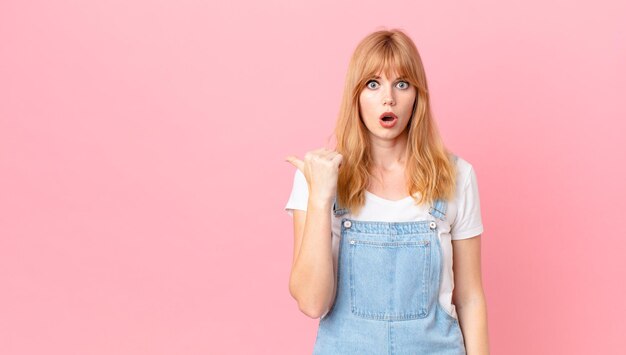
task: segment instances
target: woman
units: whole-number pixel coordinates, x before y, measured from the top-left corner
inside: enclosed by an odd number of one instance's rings
[[[296,167],[292,193],[286,207],[294,222],[294,252],[289,288],[301,311],[312,318],[320,318],[313,354],[488,354],[487,314],[480,269],[480,236],[483,231],[476,176],[470,164],[447,150],[441,140],[431,113],[426,77],[420,56],[412,40],[400,30],[375,31],[360,42],[350,61],[336,130],[337,146],[334,150],[323,148],[308,152],[303,161],[291,155],[285,159]]]

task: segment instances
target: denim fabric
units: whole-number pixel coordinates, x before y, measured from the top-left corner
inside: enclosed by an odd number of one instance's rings
[[[465,354],[464,340],[458,321],[450,315],[439,305],[438,298],[442,259],[438,230],[438,220],[444,220],[447,206],[446,201],[437,200],[429,210],[430,219],[407,222],[389,222],[361,221],[350,218],[349,209],[339,207],[336,200],[333,206],[334,218],[341,218],[341,238],[339,250],[336,299],[330,311],[320,320],[313,355],[358,354],[394,355],[405,354],[429,354],[454,355]]]

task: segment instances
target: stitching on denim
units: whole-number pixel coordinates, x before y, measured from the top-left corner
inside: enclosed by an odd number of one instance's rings
[[[394,353],[394,349],[395,347],[392,329],[393,325],[393,323],[388,323],[387,327],[388,329],[388,339],[389,341],[388,354],[391,355]]]
[[[424,287],[422,295],[422,300],[421,309],[424,314],[424,316],[428,315],[428,301],[430,297],[429,290],[429,286],[430,282],[429,278],[430,274],[430,269],[432,258],[432,250],[429,243],[428,248],[429,249],[423,248],[424,252],[423,257],[426,264],[424,267],[424,275],[423,277]]]
[[[440,304],[439,300],[437,300],[437,306],[441,311],[444,315],[444,317],[448,317],[447,320],[451,323],[458,323],[458,321],[454,316],[447,312],[443,306],[443,305]]]
[[[427,243],[423,244],[412,245],[413,248],[417,247],[421,252],[421,257],[423,261],[421,287],[422,291],[421,295],[417,296],[418,303],[414,309],[409,311],[399,310],[393,313],[370,311],[362,308],[357,304],[361,302],[356,299],[360,296],[356,294],[356,281],[354,272],[355,268],[355,260],[357,253],[356,247],[360,244],[365,244],[373,248],[378,243],[393,245],[386,242],[358,241],[353,244],[348,240],[344,241],[349,245],[350,264],[349,262],[350,277],[349,279],[350,285],[351,303],[350,308],[353,314],[358,317],[377,320],[396,321],[411,320],[425,318],[430,314],[429,309],[430,300],[433,296],[431,293],[430,280],[431,268],[433,267],[432,258],[432,238],[437,238],[437,232],[431,232],[430,238]]]

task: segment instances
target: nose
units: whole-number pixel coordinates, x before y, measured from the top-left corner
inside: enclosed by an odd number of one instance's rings
[[[388,89],[390,90],[386,90],[383,97],[383,105],[391,105],[389,106],[395,105],[395,102],[393,94],[393,89]]]

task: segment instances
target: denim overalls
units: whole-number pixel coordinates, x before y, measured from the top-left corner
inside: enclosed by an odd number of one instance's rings
[[[394,355],[405,354],[439,354],[454,355],[465,354],[464,340],[458,321],[447,313],[439,304],[438,297],[442,264],[442,256],[438,234],[438,223],[445,223],[446,201],[436,200],[429,210],[429,219],[406,222],[378,222],[351,220],[349,209],[339,207],[336,198],[333,207],[333,218],[341,218],[341,235],[339,247],[336,296],[334,304],[326,315],[320,319],[313,355],[356,354]]]

